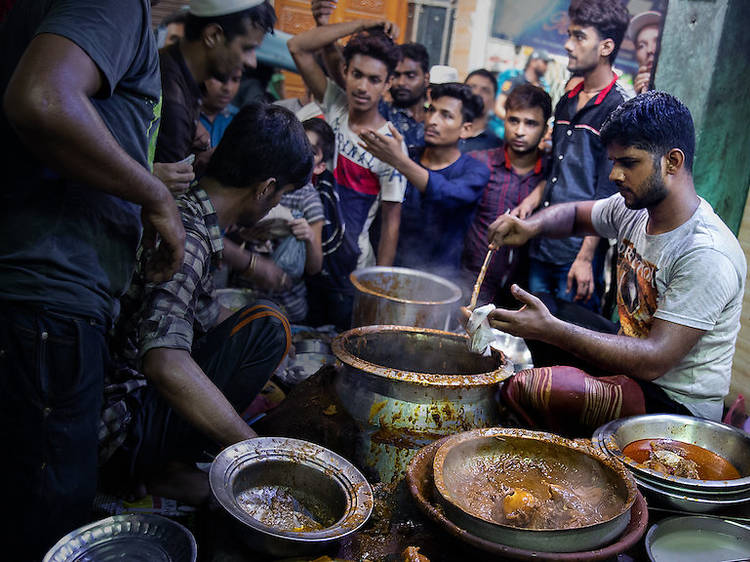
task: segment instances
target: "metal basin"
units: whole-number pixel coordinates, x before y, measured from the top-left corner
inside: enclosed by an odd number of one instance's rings
[[[370,326],[351,330],[340,335],[332,343],[333,352],[343,365],[336,374],[335,389],[341,402],[360,427],[355,460],[382,481],[390,481],[403,475],[411,458],[421,447],[444,436],[478,427],[490,427],[498,424],[499,413],[494,399],[498,383],[513,374],[512,365],[501,351],[493,350],[492,356],[484,357],[469,352],[467,337],[442,331],[398,326]]]
[[[608,543],[620,536],[629,523],[631,509],[638,494],[636,486],[627,470],[612,459],[588,446],[547,433],[516,429],[490,428],[471,431],[448,438],[437,451],[433,464],[435,486],[441,496],[447,516],[463,529],[489,540],[518,548],[548,552],[569,552],[591,550]],[[571,497],[582,506],[584,498],[590,504],[591,514],[589,521],[578,521],[566,515],[582,508],[566,503],[555,504],[551,513],[558,517],[559,528],[525,528],[497,522],[490,513],[498,507],[494,495],[502,484],[512,488],[519,486],[526,488],[531,485],[542,487],[554,484],[571,491],[589,488],[598,493]]]
[[[612,421],[598,428],[594,433],[593,440],[600,448],[616,458],[631,470],[639,480],[679,495],[696,494],[720,499],[723,495],[734,496],[741,494],[750,494],[750,435],[736,428],[723,424],[695,417],[666,414],[635,416]],[[734,480],[702,480],[682,478],[668,475],[650,469],[624,455],[622,451],[629,443],[642,439],[659,439],[671,439],[697,445],[715,453],[732,463],[742,477]]]
[[[665,488],[636,476],[635,480],[637,484],[653,504],[688,512],[697,513],[708,513],[726,509],[735,508],[750,503],[750,493],[744,492],[733,494],[715,494],[705,495],[694,492],[680,491]]]
[[[393,325],[433,328],[446,330],[450,327],[453,315],[463,294],[457,285],[439,276],[408,268],[375,266],[356,270],[349,277],[356,290],[353,308],[352,326]]]
[[[276,556],[292,556],[320,551],[335,541],[359,529],[369,518],[373,505],[372,489],[361,473],[344,458],[316,444],[295,439],[276,437],[264,437],[244,441],[224,449],[214,460],[210,467],[209,480],[213,495],[234,521],[240,538],[251,548]],[[279,499],[294,501],[294,517],[282,521]],[[269,498],[273,498],[264,513],[280,524],[268,524],[268,518],[250,516],[262,512],[257,508]],[[299,525],[298,514],[311,517],[321,528]],[[288,511],[289,503],[280,506]]]

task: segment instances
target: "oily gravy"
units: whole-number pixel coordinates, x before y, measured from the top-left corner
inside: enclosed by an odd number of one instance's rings
[[[639,464],[643,464],[655,469],[649,462],[652,457],[654,447],[660,445],[679,452],[680,456],[694,463],[697,471],[698,479],[707,480],[731,480],[741,478],[739,472],[728,460],[713,452],[696,445],[676,440],[664,439],[642,439],[629,443],[623,450],[623,454]]]

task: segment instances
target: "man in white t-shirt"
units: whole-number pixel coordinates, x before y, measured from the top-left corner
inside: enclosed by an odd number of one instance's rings
[[[322,109],[326,120],[335,132],[336,142],[333,171],[347,235],[355,242],[356,256],[336,252],[325,258],[322,275],[327,277],[326,290],[338,293],[346,302],[330,303],[338,308],[351,306],[353,290],[347,276],[356,268],[377,265],[389,266],[393,264],[397,246],[402,202],[406,186],[405,177],[392,166],[379,160],[361,146],[360,132],[373,130],[391,136],[386,120],[378,112],[378,103],[388,87],[399,58],[399,53],[390,36],[396,28],[388,22],[362,20],[319,26],[294,37],[288,41],[289,50],[308,88]],[[333,70],[333,79],[328,79],[314,56],[319,50],[335,49],[337,40],[355,33],[343,49],[343,74]],[[370,242],[370,228],[379,208],[382,216],[378,247],[375,253]]]
[[[620,334],[598,333],[555,319],[538,299],[515,285],[511,291],[525,306],[516,311],[498,309],[489,314],[492,326],[520,337],[541,341],[572,353],[597,368],[636,379],[647,394],[647,385],[656,385],[667,397],[697,416],[719,420],[729,387],[736,336],[738,332],[747,264],[737,239],[706,202],[696,194],[692,176],[694,132],[690,111],[678,100],[665,92],[651,91],[625,102],[609,116],[600,133],[614,167],[609,178],[619,187],[619,193],[600,201],[576,202],[552,206],[524,220],[509,216],[500,217],[490,228],[490,240],[493,245],[521,245],[534,236],[563,237],[579,232],[617,239],[617,298],[620,321]]]

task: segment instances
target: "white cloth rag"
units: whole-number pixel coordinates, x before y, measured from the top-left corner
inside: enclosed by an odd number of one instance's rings
[[[492,304],[488,304],[473,310],[470,317],[467,322],[466,329],[470,337],[470,350],[475,353],[487,356],[491,354],[490,344],[495,340],[495,335],[489,324],[487,317],[496,307]]]

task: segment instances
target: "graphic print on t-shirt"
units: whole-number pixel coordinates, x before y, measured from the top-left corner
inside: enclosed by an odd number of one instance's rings
[[[626,238],[618,244],[617,273],[617,297],[618,309],[621,327],[624,334],[633,337],[645,338],[649,334],[657,304],[658,295],[656,281],[657,266],[642,258],[636,250],[632,242]]]

